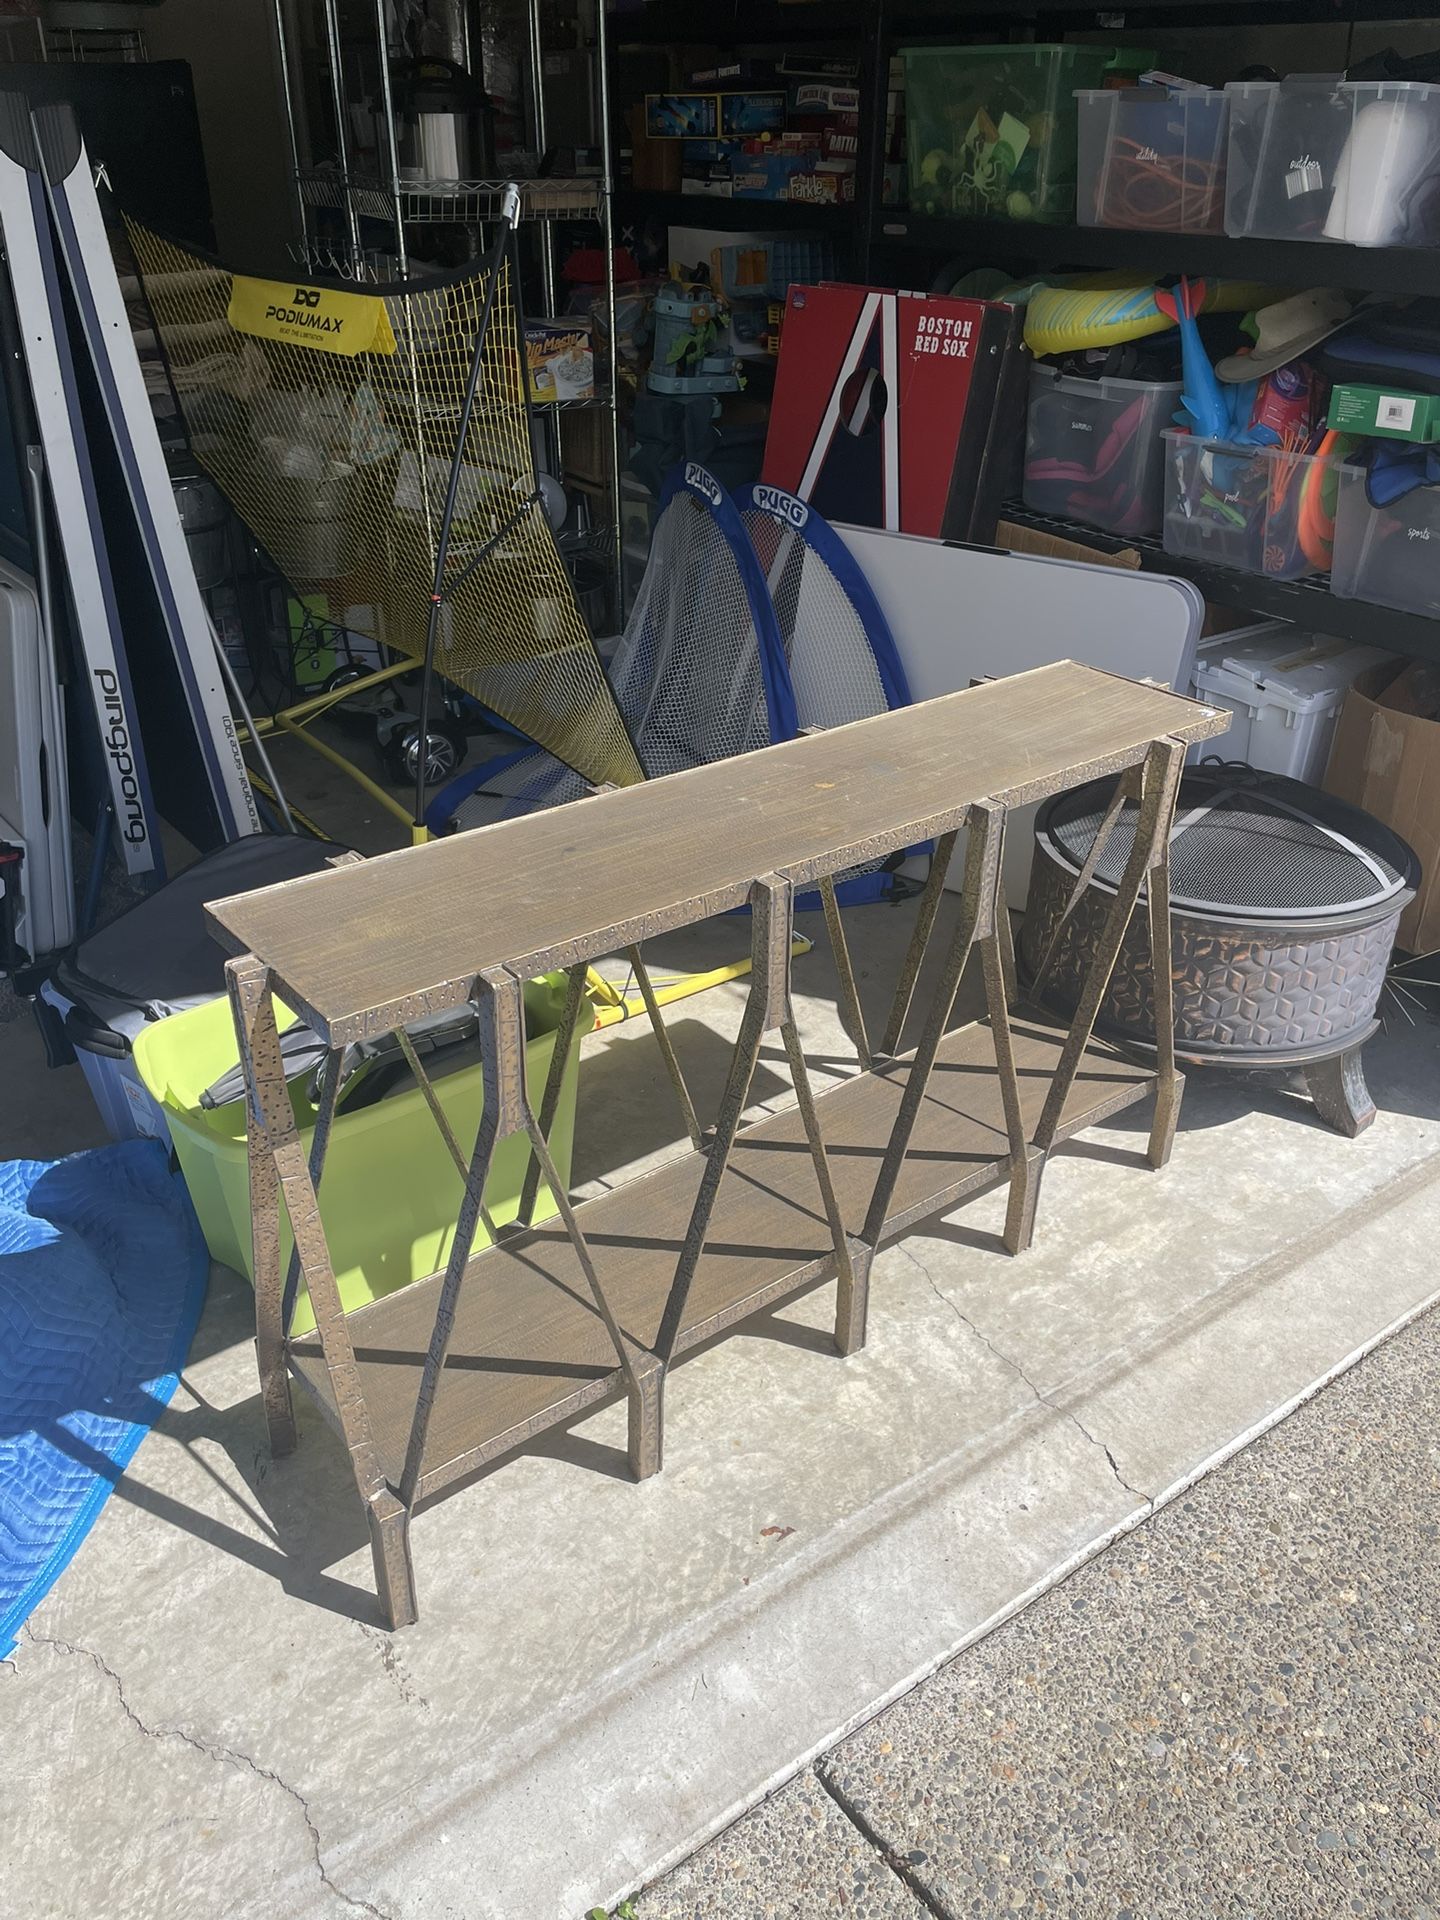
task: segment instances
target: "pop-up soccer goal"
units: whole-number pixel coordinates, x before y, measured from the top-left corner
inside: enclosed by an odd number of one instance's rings
[[[368,288],[267,281],[239,275],[131,221],[129,237],[195,455],[297,596],[322,597],[336,626],[373,647],[371,674],[283,709],[269,721],[337,761],[390,811],[410,820],[393,798],[306,729],[321,712],[418,666],[440,674],[590,783],[630,784],[642,773],[542,507],[533,458],[523,337],[517,305],[512,206],[485,258],[444,276]]]

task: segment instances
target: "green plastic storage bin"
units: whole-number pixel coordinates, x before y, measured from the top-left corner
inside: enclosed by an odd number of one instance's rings
[[[1030,45],[908,48],[904,50],[910,207],[917,214],[982,216],[1057,223],[1073,220],[1076,206],[1077,124],[1075,89],[1099,88],[1114,57],[1113,47]]]
[[[320,1191],[320,1207],[344,1308],[350,1311],[445,1266],[464,1188],[420,1089],[413,1087],[335,1119]],[[236,1065],[238,1056],[229,1001],[224,997],[150,1025],[134,1041],[134,1060],[148,1090],[163,1107],[176,1154],[213,1258],[253,1277],[244,1101],[208,1110],[199,1105],[201,1092]],[[532,1108],[539,1114],[564,998],[563,974],[526,984],[526,1077]],[[530,1152],[523,1133],[498,1142],[485,1197],[497,1225],[515,1219]],[[467,1151],[475,1138],[483,1101],[479,1061],[434,1080],[435,1090],[457,1139]],[[582,1038],[593,1024],[593,1009],[584,1001],[549,1142],[558,1173],[569,1182]],[[315,1116],[305,1075],[289,1085],[301,1136],[308,1143]],[[309,1332],[316,1324],[307,1292],[301,1288],[292,1331]],[[533,1218],[549,1218],[558,1210],[543,1181]],[[292,1238],[281,1206],[281,1265],[288,1267]],[[295,1017],[278,998],[273,1004],[282,1031]],[[489,1243],[483,1224],[476,1232],[476,1248]]]

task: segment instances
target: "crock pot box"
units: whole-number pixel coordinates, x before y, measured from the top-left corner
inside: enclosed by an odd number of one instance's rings
[[[586,318],[572,315],[561,319],[526,319],[525,331],[530,397],[535,404],[593,398],[595,393],[593,341]]]
[[[1411,670],[1402,663],[1371,668],[1347,693],[1334,736],[1324,789],[1369,811],[1409,843],[1421,861],[1422,875],[1418,892],[1400,921],[1396,945],[1415,954],[1440,948],[1440,720],[1388,704],[1390,700],[1403,701]]]

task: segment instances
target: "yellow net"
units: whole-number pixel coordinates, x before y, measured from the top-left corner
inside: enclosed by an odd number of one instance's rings
[[[126,222],[143,285],[186,421],[194,453],[297,593],[324,595],[334,622],[416,661],[423,661],[440,525],[488,276],[486,267],[398,292],[364,293],[239,277],[132,222]],[[509,262],[502,260],[484,346],[482,384],[465,446],[447,571],[454,584],[440,613],[436,670],[592,782],[631,784],[643,776],[549,527],[538,507]],[[499,535],[495,549],[466,576],[466,563]]]

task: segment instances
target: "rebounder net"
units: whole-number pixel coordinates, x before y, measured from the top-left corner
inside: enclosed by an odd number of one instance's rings
[[[609,669],[610,685],[646,777],[661,777],[795,737],[795,704],[776,618],[753,545],[733,499],[703,467],[690,463],[676,468],[667,482],[641,587]],[[426,816],[432,827],[445,822],[466,826],[566,802],[586,790],[572,772],[546,755],[512,756],[464,774],[436,798]]]
[[[538,501],[525,400],[525,374],[510,263],[502,257],[484,341],[482,385],[464,446],[457,448],[458,425],[491,270],[484,263],[443,279],[363,291],[262,281],[232,273],[130,221],[126,224],[159,340],[167,358],[194,453],[296,593],[325,596],[335,623],[399,654],[423,662],[441,520],[453,461],[461,454],[460,483],[435,660],[436,670],[543,748],[584,781],[631,785],[643,773]],[[466,562],[493,541],[495,549],[466,576]]]
[[[889,626],[865,576],[836,532],[818,511],[785,490],[759,482],[740,498],[739,512],[765,580],[790,681],[798,729],[830,729],[910,704],[910,693]],[[835,876],[840,904],[858,904],[887,897],[893,888],[893,874],[905,856],[895,856]],[[908,852],[922,855],[929,849],[919,845]],[[802,896],[799,905],[813,904],[813,896]]]
[[[672,473],[664,495],[646,571],[611,670],[612,684],[648,778],[675,772],[753,750],[794,736],[795,713],[773,608],[735,503],[706,470],[692,463]]]
[[[758,483],[739,501],[740,515],[759,561],[773,608],[790,677],[799,728],[833,728],[910,703],[909,691],[889,627],[865,577],[829,523],[804,501],[774,486]]]

